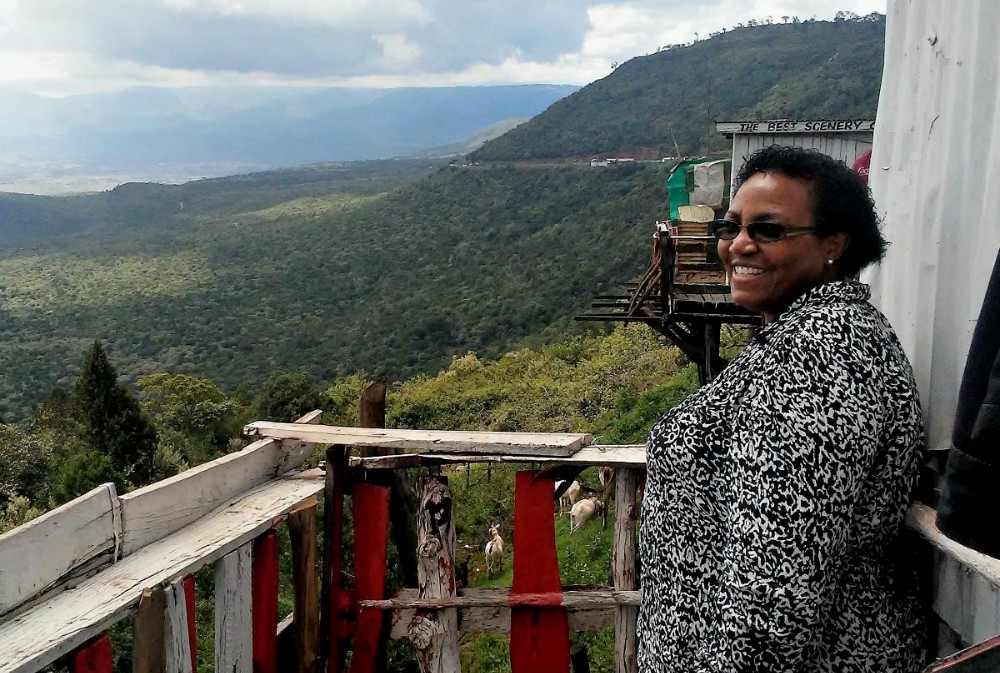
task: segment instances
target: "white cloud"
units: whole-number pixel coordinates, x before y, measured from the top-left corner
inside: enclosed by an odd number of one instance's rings
[[[122,88],[131,85],[194,86],[217,82],[396,86],[546,82],[584,85],[609,73],[611,64],[656,51],[659,46],[686,42],[751,19],[780,21],[782,15],[829,20],[840,9],[862,14],[885,10],[886,0],[294,0],[0,0],[0,84],[49,94]]]

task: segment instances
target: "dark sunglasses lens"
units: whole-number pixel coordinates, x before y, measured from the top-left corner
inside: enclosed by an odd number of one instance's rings
[[[752,240],[760,242],[775,242],[784,238],[786,234],[786,227],[780,224],[767,222],[756,222],[748,225],[748,232]]]
[[[712,232],[715,237],[722,240],[730,240],[734,239],[738,236],[740,228],[737,224],[727,221],[721,220],[713,222],[712,227]]]

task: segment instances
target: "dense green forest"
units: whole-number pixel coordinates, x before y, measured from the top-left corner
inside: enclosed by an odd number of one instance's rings
[[[726,149],[724,139],[714,132],[714,120],[859,118],[874,119],[882,75],[885,17],[877,13],[860,18],[843,12],[839,20],[742,25],[688,45],[671,45],[654,54],[637,57],[617,67],[612,74],[553,104],[545,113],[486,144],[470,156],[477,161],[501,161],[601,156],[669,156],[690,155]]]

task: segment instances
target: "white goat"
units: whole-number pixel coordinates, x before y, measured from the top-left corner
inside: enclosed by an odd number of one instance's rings
[[[596,497],[589,497],[581,500],[573,505],[570,515],[570,532],[573,533],[590,520],[598,513],[603,512],[604,508],[604,503]]]
[[[485,553],[488,578],[492,578],[494,571],[498,570],[502,570],[502,563],[504,543],[502,538],[499,533],[499,525],[494,525],[490,527],[489,532],[492,537],[485,545]]]
[[[578,501],[582,493],[582,487],[578,481],[574,480],[559,498],[559,516],[563,515],[564,511],[564,506],[571,509]],[[555,482],[555,491],[565,482],[562,480]]]
[[[601,485],[602,489],[605,489],[610,481],[614,478],[615,474],[614,468],[606,467],[599,467],[599,478]]]

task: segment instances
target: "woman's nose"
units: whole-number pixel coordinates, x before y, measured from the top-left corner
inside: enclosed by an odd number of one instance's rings
[[[746,227],[742,227],[735,239],[730,242],[730,252],[738,254],[747,254],[757,251],[757,244],[750,236]]]

